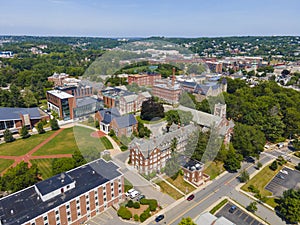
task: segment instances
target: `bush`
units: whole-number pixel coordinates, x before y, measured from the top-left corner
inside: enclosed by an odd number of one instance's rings
[[[149,205],[150,212],[151,211],[156,211],[157,205],[158,207],[157,200],[153,199],[141,199],[140,202],[140,204],[145,205]]]
[[[26,126],[22,126],[21,130],[20,131],[20,136],[24,139],[30,137],[30,135]]]
[[[58,130],[59,128],[58,121],[55,119],[51,119],[50,121],[50,125],[52,130]]]
[[[273,161],[271,165],[270,164],[269,168],[274,171],[277,170],[278,167],[276,159],[275,161]]]
[[[37,125],[37,129],[39,134],[41,134],[45,133],[45,130],[43,128],[43,122],[39,122]]]
[[[132,214],[125,206],[121,206],[117,213],[119,217],[121,217],[123,219],[130,220],[128,219],[132,218]]]
[[[123,145],[119,148],[123,151],[125,151],[129,148],[127,146]]]
[[[259,192],[259,191],[255,186],[251,184],[252,185],[249,185],[248,189],[250,192],[258,194]]]
[[[263,166],[261,162],[258,161],[256,166],[257,166],[258,171],[262,166]]]
[[[132,208],[134,204],[132,200],[129,200],[126,206],[130,208]]]
[[[133,204],[133,208],[138,209],[140,208],[140,203],[138,202],[134,202]]]
[[[150,210],[148,207],[140,216],[140,221],[143,222],[149,218],[150,216],[151,218]]]
[[[15,139],[12,134],[10,130],[8,129],[7,128],[4,132],[4,140],[7,144],[9,142],[13,142]]]
[[[134,216],[134,221],[139,221],[139,217],[136,213]]]
[[[95,127],[98,128],[100,127],[99,122],[97,119],[95,122]]]

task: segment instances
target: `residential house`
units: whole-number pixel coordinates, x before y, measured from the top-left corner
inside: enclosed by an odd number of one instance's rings
[[[131,114],[121,115],[118,109],[116,108],[111,108],[107,109],[104,109],[97,112],[96,111],[95,118],[99,121],[100,129],[100,130],[107,134],[111,131],[109,130],[114,130],[115,134],[120,137],[124,135],[127,136],[131,136],[131,134],[135,131],[137,131],[137,125],[138,123],[136,119],[133,114]]]

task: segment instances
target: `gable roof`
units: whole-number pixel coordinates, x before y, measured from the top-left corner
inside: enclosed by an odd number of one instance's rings
[[[129,127],[133,125],[136,125],[137,123],[137,121],[133,114],[127,114],[129,115],[125,115],[120,117],[115,117],[114,119],[116,122],[119,128],[124,128]]]
[[[39,119],[42,117],[38,107],[30,108],[16,108],[4,107],[0,107],[0,121],[7,120],[20,120],[20,116],[21,114],[24,115],[29,114],[30,118],[33,119]]]
[[[102,123],[109,124],[114,118],[119,117],[121,116],[119,110],[117,108],[113,107],[114,108],[104,109],[99,111],[100,114],[102,118]]]

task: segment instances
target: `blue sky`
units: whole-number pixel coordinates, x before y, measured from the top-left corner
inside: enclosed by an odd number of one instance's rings
[[[130,37],[163,36],[190,37],[248,35],[300,35],[300,0],[294,0],[205,0],[89,0],[0,0],[0,35],[38,35],[89,36],[112,37]]]

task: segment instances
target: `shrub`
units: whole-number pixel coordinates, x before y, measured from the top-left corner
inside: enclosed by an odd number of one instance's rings
[[[7,128],[4,132],[4,140],[7,144],[9,142],[13,142],[15,139],[12,134],[10,130],[8,129]]]
[[[134,216],[134,221],[139,221],[139,217],[136,213]]]
[[[129,200],[126,206],[130,208],[132,208],[134,205],[133,201],[131,200]]]
[[[59,128],[58,121],[55,119],[51,119],[50,121],[50,125],[52,130],[58,130]]]
[[[132,214],[125,206],[121,206],[117,213],[119,217],[121,217],[123,219],[130,220],[128,219],[132,218]]]
[[[98,128],[100,127],[99,122],[97,119],[95,122],[95,127]]]
[[[129,148],[127,146],[123,145],[119,148],[123,151],[125,151]]]
[[[258,194],[259,192],[259,191],[255,186],[251,184],[252,185],[249,185],[248,189],[250,192]]]
[[[270,164],[269,168],[274,171],[277,170],[278,167],[276,159],[275,161],[273,161],[271,165]]]
[[[158,207],[157,200],[153,199],[141,199],[140,202],[140,204],[145,205],[149,205],[150,212],[151,211],[156,211],[157,205]]]
[[[138,202],[134,202],[133,204],[133,208],[138,209],[140,208],[140,203]]]
[[[151,215],[150,213],[150,209],[148,207],[140,216],[140,221],[143,222],[148,219]]]
[[[43,128],[43,122],[39,122],[37,125],[37,129],[39,134],[41,134],[45,133],[45,130]]]

